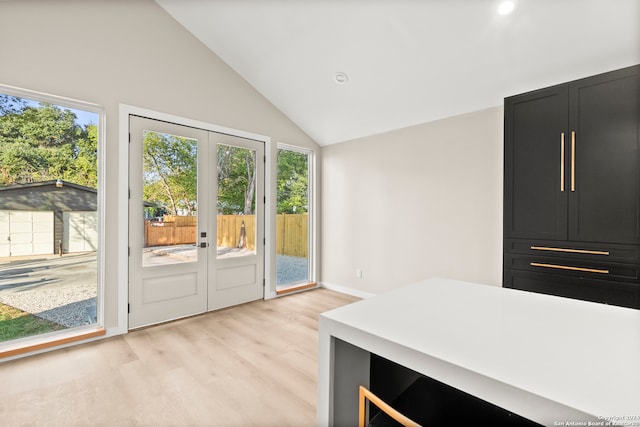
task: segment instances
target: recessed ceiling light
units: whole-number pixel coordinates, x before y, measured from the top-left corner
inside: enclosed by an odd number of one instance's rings
[[[349,79],[346,73],[342,72],[336,72],[334,77],[336,82],[340,84],[342,84],[346,83]]]
[[[500,15],[507,15],[511,13],[514,9],[515,5],[513,1],[502,1],[499,5],[497,10]]]

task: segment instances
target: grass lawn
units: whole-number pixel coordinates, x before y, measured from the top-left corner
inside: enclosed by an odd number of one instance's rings
[[[0,303],[0,342],[59,330],[67,328],[65,326],[49,321],[4,304]]]

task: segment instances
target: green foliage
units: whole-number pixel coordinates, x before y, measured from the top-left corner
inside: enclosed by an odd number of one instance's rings
[[[63,180],[93,188],[97,188],[98,166],[97,162],[98,148],[98,130],[96,124],[87,124],[84,129],[84,137],[77,140],[76,145],[76,149],[73,168],[69,168],[63,176]]]
[[[97,128],[93,123],[83,127],[77,124],[75,114],[71,111],[54,105],[42,103],[37,107],[27,106],[26,101],[19,98],[0,95],[0,185],[28,183],[59,179],[97,189]]]
[[[255,151],[249,149],[221,144],[218,144],[217,151],[218,193],[217,208],[219,214],[243,214],[247,215],[255,213],[255,206],[256,164]]]
[[[143,147],[144,177],[144,187],[143,194],[144,200],[165,208],[165,213],[171,215],[193,215],[197,209],[197,141],[192,139],[154,132],[147,131],[144,135]]]
[[[303,153],[279,148],[277,162],[277,213],[308,213],[308,155]]]
[[[152,132],[145,132],[143,150],[144,172],[144,185],[143,196],[145,201],[156,206],[147,208],[148,212],[155,216],[164,208],[164,214],[175,215],[191,215],[197,211],[197,141],[177,136]],[[256,167],[255,151],[223,144],[217,144],[217,165],[218,191],[217,208],[219,214],[255,214],[255,179]]]

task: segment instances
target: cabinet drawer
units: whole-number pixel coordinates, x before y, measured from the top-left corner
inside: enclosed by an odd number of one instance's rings
[[[455,425],[524,426],[541,426],[539,424],[458,389],[421,374],[375,354],[371,354],[370,363],[370,377],[371,391],[394,409],[421,425],[428,426],[441,426],[452,425],[451,421],[455,420]],[[370,408],[371,417],[368,426],[373,427],[399,426],[400,424],[372,404]]]
[[[504,267],[506,268],[571,277],[580,277],[611,281],[620,281],[634,283],[640,283],[640,266],[636,264],[610,263],[596,262],[588,260],[572,258],[568,259],[505,254],[504,259]]]
[[[630,245],[589,243],[581,242],[538,240],[504,239],[504,251],[508,253],[537,256],[541,257],[592,260],[593,261],[619,263],[629,263],[636,264],[640,263],[640,246]]]
[[[570,277],[561,275],[540,273],[528,271],[504,268],[504,286],[510,288],[595,302],[640,309],[640,284],[615,282],[582,277]]]

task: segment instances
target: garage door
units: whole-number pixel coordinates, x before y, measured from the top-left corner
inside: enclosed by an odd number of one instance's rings
[[[54,247],[54,217],[52,211],[26,211],[0,210],[0,256],[4,257],[11,256],[35,255],[44,254],[52,254]]]
[[[77,212],[63,212],[63,219],[64,225],[63,234],[63,250],[66,252],[85,252],[96,251],[98,247],[97,211],[79,211]]]

